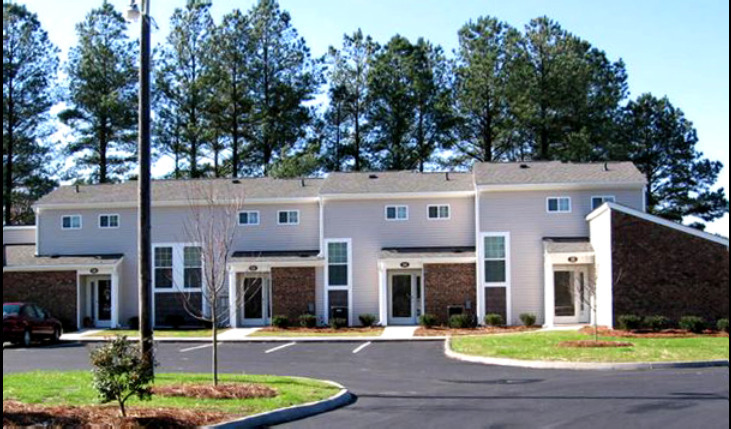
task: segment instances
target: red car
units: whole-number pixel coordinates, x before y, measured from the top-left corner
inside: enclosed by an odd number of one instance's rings
[[[50,313],[34,304],[24,303],[8,303],[3,305],[3,345],[7,342],[25,347],[29,347],[33,341],[42,340],[49,340],[55,342],[59,341],[63,331],[61,322],[52,317]]]

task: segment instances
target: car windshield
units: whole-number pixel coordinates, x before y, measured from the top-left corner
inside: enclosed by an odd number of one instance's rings
[[[19,314],[20,310],[20,306],[18,305],[3,305],[3,317],[13,316],[17,316]]]

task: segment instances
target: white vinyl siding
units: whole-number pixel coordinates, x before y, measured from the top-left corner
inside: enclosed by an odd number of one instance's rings
[[[547,200],[547,212],[550,213],[564,214],[568,214],[572,213],[572,199],[569,197],[549,197]]]
[[[429,220],[451,220],[451,206],[447,205],[430,205],[427,209],[427,216]]]
[[[244,226],[256,226],[260,225],[260,212],[256,211],[247,211],[239,213],[239,225]]]
[[[63,216],[61,221],[62,229],[65,230],[78,230],[82,229],[82,217],[79,215],[70,215],[68,216]]]
[[[401,206],[386,206],[385,211],[386,216],[386,220],[391,221],[408,221],[409,217],[409,206],[399,205]]]
[[[118,229],[120,226],[120,219],[119,215],[115,214],[107,214],[99,216],[99,229]]]

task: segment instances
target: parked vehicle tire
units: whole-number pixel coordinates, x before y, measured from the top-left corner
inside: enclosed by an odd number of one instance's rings
[[[26,330],[23,336],[23,338],[20,344],[22,347],[29,348],[32,344],[32,335],[30,330]]]
[[[60,339],[62,335],[62,332],[60,328],[56,328],[55,330],[54,328],[54,333],[52,337],[51,338],[51,343],[56,344],[60,342]]]

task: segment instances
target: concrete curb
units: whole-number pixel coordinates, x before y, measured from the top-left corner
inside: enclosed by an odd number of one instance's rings
[[[562,362],[538,361],[527,361],[508,359],[482,357],[467,355],[455,352],[451,347],[451,339],[445,340],[445,354],[448,358],[463,362],[479,364],[483,365],[513,367],[529,369],[561,370],[580,371],[643,371],[673,369],[697,369],[702,368],[729,367],[729,360],[689,362],[670,362],[648,363],[584,363]]]
[[[347,406],[353,402],[354,396],[343,386],[334,382],[326,381],[326,383],[341,389],[338,394],[328,399],[318,402],[277,410],[267,413],[251,416],[235,421],[210,426],[203,429],[252,429],[279,425],[311,417],[329,412]]]
[[[368,337],[341,337],[337,338],[311,337],[258,337],[242,339],[219,340],[219,344],[273,343],[361,343],[369,342],[380,343],[431,342],[444,342],[448,337],[416,337],[408,339],[394,338]],[[156,338],[155,343],[211,343],[211,338]],[[63,342],[78,343],[105,343],[114,339],[114,337],[89,337],[85,338],[62,339]],[[138,337],[129,337],[129,341],[139,341]]]

